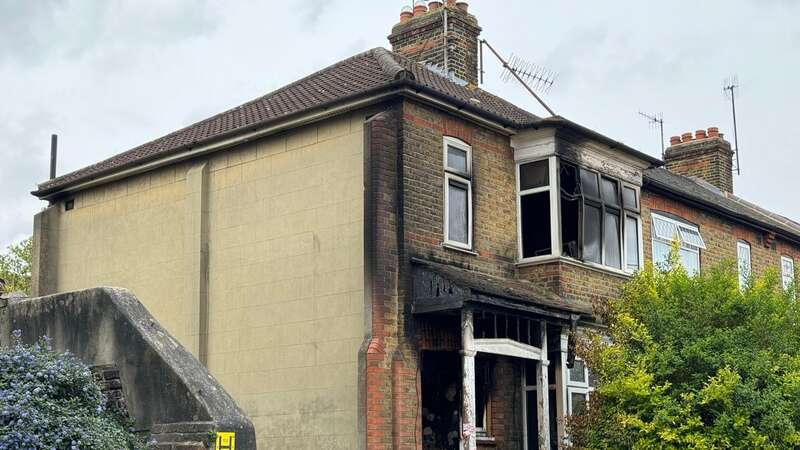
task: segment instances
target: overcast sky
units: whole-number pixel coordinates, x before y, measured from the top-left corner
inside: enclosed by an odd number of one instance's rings
[[[248,1],[156,0],[0,0],[0,247],[31,234],[33,215],[45,205],[27,194],[48,175],[49,135],[60,134],[59,174],[77,169],[259,96],[353,54],[378,46],[389,47],[387,37],[405,0]],[[736,194],[799,221],[798,176],[800,129],[796,122],[800,103],[800,0],[628,1],[595,1],[473,0],[470,7],[484,29],[483,36],[504,54],[517,53],[560,74],[546,100],[557,113],[653,155],[660,156],[659,135],[636,112],[662,112],[668,136],[715,125],[732,138],[730,106],[722,92],[723,79],[737,73],[742,88],[737,99],[742,175],[734,178]],[[544,111],[517,85],[500,81],[500,66],[488,59],[486,88],[539,115]]]

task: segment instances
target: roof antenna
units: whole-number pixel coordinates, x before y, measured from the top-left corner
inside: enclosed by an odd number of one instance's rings
[[[663,113],[648,114],[640,111],[638,114],[643,117],[647,119],[650,126],[653,127],[660,127],[660,136],[661,154],[662,160],[665,156],[664,131],[664,126]]]
[[[555,81],[556,74],[553,72],[531,63],[527,62],[522,59],[512,55],[511,63],[507,62],[486,40],[480,40],[481,48],[485,45],[501,63],[504,69],[502,77],[506,80],[513,78],[523,85],[526,89],[544,108],[552,116],[556,116],[555,112],[535,93],[534,88],[544,92],[549,91]],[[480,71],[483,72],[483,66]],[[529,83],[533,84],[532,88]]]
[[[58,136],[55,134],[51,134],[51,143],[50,166],[50,180],[56,178],[57,153],[58,141]]]
[[[723,91],[725,94],[726,98],[730,99],[732,108],[733,125],[734,131],[734,142],[735,166],[733,169],[737,175],[741,175],[740,166],[737,123],[735,101],[735,95],[740,86],[737,75],[732,75],[734,76],[725,79],[723,83]]]

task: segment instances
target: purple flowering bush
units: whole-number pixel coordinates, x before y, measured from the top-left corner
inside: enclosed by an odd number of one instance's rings
[[[127,427],[124,420],[105,408],[105,398],[95,383],[88,367],[70,353],[54,353],[46,337],[33,346],[24,345],[21,341],[21,332],[14,331],[14,345],[9,348],[0,348],[0,450],[56,450],[101,449],[105,450],[126,449],[141,449],[145,446]]]

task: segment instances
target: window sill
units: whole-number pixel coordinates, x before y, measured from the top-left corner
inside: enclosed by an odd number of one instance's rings
[[[479,253],[476,252],[472,250],[461,247],[451,244],[446,243],[442,243],[441,245],[443,249],[451,250],[467,254],[473,256],[479,256]]]
[[[497,446],[497,443],[495,438],[494,437],[483,435],[485,436],[478,436],[476,437],[476,441],[478,445],[487,446]]]
[[[573,258],[561,256],[553,256],[549,257],[546,257],[532,261],[523,261],[516,264],[519,268],[559,262],[587,269],[597,272],[618,277],[626,280],[632,278],[634,274],[620,270],[611,268],[593,263],[581,261]]]

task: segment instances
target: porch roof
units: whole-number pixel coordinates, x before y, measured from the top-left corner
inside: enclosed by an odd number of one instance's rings
[[[589,320],[593,318],[593,307],[588,303],[574,299],[565,299],[551,291],[527,281],[503,278],[482,274],[468,269],[418,258],[412,258],[414,285],[412,312],[417,315],[455,311],[470,305],[483,309],[495,309],[518,312],[527,315],[542,316],[560,321]]]

